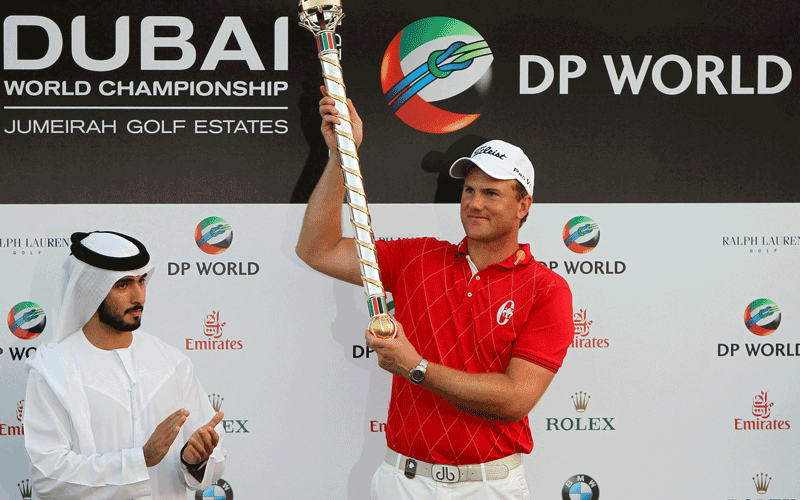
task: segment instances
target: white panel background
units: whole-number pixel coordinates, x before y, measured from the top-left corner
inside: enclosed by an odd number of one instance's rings
[[[748,358],[744,343],[800,343],[798,272],[800,245],[768,253],[722,245],[723,236],[800,236],[800,204],[718,205],[535,205],[520,240],[530,241],[537,261],[555,261],[573,290],[575,310],[586,309],[592,323],[589,337],[610,339],[606,349],[571,349],[554,382],[529,417],[536,447],[525,463],[533,498],[559,499],[564,482],[575,474],[587,474],[598,482],[603,498],[683,498],[740,499],[757,497],[751,478],[762,471],[772,477],[768,498],[797,498],[800,473],[800,382],[799,357]],[[377,367],[374,356],[353,358],[353,345],[362,345],[367,313],[361,289],[329,279],[307,268],[293,253],[305,205],[5,206],[1,209],[6,226],[1,238],[67,237],[75,230],[113,229],[141,238],[152,254],[158,269],[150,285],[142,328],[183,349],[186,337],[203,340],[203,317],[218,309],[225,324],[221,339],[243,340],[242,351],[189,351],[206,391],[223,396],[226,419],[247,420],[248,433],[227,433],[228,463],[224,477],[238,499],[363,499],[385,448],[384,434],[370,431],[370,421],[385,422],[391,377]],[[372,205],[376,237],[433,236],[458,242],[463,236],[456,205]],[[36,346],[50,339],[50,327],[34,341],[20,341],[5,328],[0,335],[0,423],[17,426],[16,405],[26,392],[23,362],[11,360],[8,348]],[[3,282],[0,288],[0,312],[5,313],[22,300],[34,300],[50,313],[50,303],[31,287],[38,256],[12,255],[13,249],[0,248]],[[0,436],[0,500],[21,498],[16,484],[29,477],[21,437]],[[194,229],[201,220],[214,214],[227,220],[235,231],[231,249],[218,256],[204,255],[193,242]],[[599,247],[587,255],[572,254],[560,239],[564,224],[575,215],[588,215],[600,225]],[[782,322],[775,334],[762,338],[749,334],[742,321],[746,305],[761,296],[773,300],[781,308]],[[751,418],[752,398],[761,391],[769,391],[773,418],[792,421],[789,431],[733,431],[733,418]],[[546,431],[546,418],[612,418],[616,431]],[[197,262],[256,262],[261,270],[254,276],[197,276],[194,267]],[[618,275],[566,275],[563,261],[624,261],[627,271]],[[569,397],[580,390],[591,396],[587,411],[578,415]],[[192,264],[192,274],[168,276],[166,263],[186,261]],[[735,357],[717,357],[717,343],[739,343],[742,347]],[[66,256],[66,249],[50,249],[47,255]]]

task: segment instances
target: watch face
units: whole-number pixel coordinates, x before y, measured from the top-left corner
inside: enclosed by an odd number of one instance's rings
[[[417,384],[421,383],[424,379],[424,372],[421,370],[415,369],[410,372],[410,376],[409,377],[411,381]]]

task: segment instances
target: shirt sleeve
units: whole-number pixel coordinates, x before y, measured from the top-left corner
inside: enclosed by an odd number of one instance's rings
[[[182,363],[183,384],[185,397],[184,407],[189,410],[190,415],[185,424],[187,440],[200,427],[207,424],[214,416],[216,412],[209,401],[208,396],[194,372],[193,365],[187,357]],[[215,426],[215,430],[219,437],[219,441],[206,462],[203,480],[199,482],[191,475],[182,463],[179,456],[178,462],[184,485],[193,490],[206,490],[219,480],[224,472],[226,451],[223,445],[224,439],[224,421]],[[178,447],[178,454],[183,446]]]
[[[70,417],[42,375],[36,369],[29,372],[26,394],[26,406],[24,414],[25,445],[30,461],[31,476],[37,497],[41,499],[70,499],[93,500],[136,498],[151,495],[151,488],[142,448],[126,449],[112,453],[81,455],[72,450],[73,443]]]
[[[522,331],[514,343],[511,356],[520,358],[536,364],[556,373],[561,366],[567,351],[574,337],[574,329],[572,309],[572,295],[568,285],[564,279],[554,274],[554,280],[537,292],[532,309]]]

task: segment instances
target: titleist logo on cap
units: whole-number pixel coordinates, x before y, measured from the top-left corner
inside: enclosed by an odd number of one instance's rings
[[[487,154],[496,157],[500,159],[505,159],[506,155],[499,152],[493,149],[489,146],[485,146],[477,149],[473,152],[472,157],[477,156],[481,154]]]

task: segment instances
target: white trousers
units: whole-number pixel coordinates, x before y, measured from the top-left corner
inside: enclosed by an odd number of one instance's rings
[[[383,462],[373,477],[370,487],[370,500],[531,500],[525,476],[524,464],[517,467],[509,472],[509,476],[503,480],[481,481],[467,481],[455,483],[443,483],[435,481],[431,478],[418,475],[411,479],[405,477],[403,470]]]

